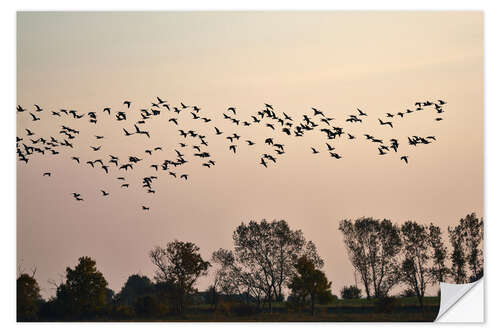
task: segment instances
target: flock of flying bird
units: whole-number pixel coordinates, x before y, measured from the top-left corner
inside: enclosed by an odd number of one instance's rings
[[[211,133],[227,142],[229,151],[235,154],[244,146],[253,146],[258,144],[256,139],[243,139],[241,134],[225,132],[220,125],[213,126],[213,119],[203,116],[200,107],[181,104],[176,107],[158,96],[149,108],[143,108],[138,112],[134,112],[130,101],[123,101],[124,110],[112,111],[110,107],[105,107],[102,111],[82,113],[75,110],[61,109],[57,111],[48,111],[36,104],[33,110],[28,110],[20,105],[16,106],[18,114],[29,113],[32,122],[41,121],[44,115],[64,121],[68,118],[88,121],[95,130],[99,120],[105,117],[122,124],[121,129],[124,137],[135,136],[143,136],[147,141],[154,134],[144,128],[146,123],[166,113],[166,124],[175,127],[182,140],[172,151],[175,157],[154,162],[148,166],[155,171],[153,175],[142,178],[142,186],[148,193],[155,194],[153,185],[162,172],[171,177],[187,182],[189,175],[179,170],[188,162],[187,156],[191,156],[204,167],[211,168],[217,165],[208,149],[208,139],[206,134],[190,129],[180,129],[183,122],[182,117],[189,117],[206,126]],[[237,107],[229,107],[222,113],[223,119],[228,125],[237,127],[262,126],[269,129],[274,136],[263,139],[261,143],[269,150],[259,155],[259,164],[266,168],[277,163],[279,156],[285,154],[285,144],[279,141],[278,135],[301,138],[311,132],[319,130],[325,137],[326,150],[332,159],[340,159],[344,157],[337,152],[333,142],[342,138],[349,140],[357,140],[356,136],[351,133],[334,118],[327,115],[322,111],[314,107],[300,118],[295,120],[288,114],[278,111],[270,104],[265,103],[263,108],[251,116],[248,120],[238,119]],[[16,137],[17,156],[19,161],[27,164],[31,158],[37,155],[58,155],[62,152],[74,151],[81,130],[62,124],[53,134],[45,137],[38,135],[29,128],[25,128],[21,136]],[[84,165],[96,169],[100,169],[107,175],[114,167],[120,175],[117,179],[124,190],[130,185],[125,176],[128,172],[164,150],[161,145],[143,150],[146,155],[122,157],[103,153],[104,135],[93,135],[97,143],[89,146],[89,151],[96,157],[86,161],[74,154],[69,154],[71,160],[78,165]],[[442,121],[443,106],[447,103],[442,100],[416,102],[413,109],[395,113],[386,113],[384,119],[377,118],[379,125],[394,128],[396,120],[400,120],[415,112],[430,110],[436,112],[435,121]],[[375,144],[379,155],[385,155],[393,152],[397,153],[401,142],[393,137],[387,142],[370,134],[363,134],[365,139]],[[436,141],[436,136],[409,136],[408,146],[426,145]],[[358,108],[343,122],[355,124],[362,123],[369,115]],[[76,201],[83,201],[81,193],[70,193]],[[321,154],[321,149],[316,147],[310,147],[312,155]],[[110,195],[109,191],[100,188],[99,193],[105,197]],[[408,165],[408,155],[398,157]],[[49,171],[41,174],[48,178],[53,174]],[[148,211],[149,207],[142,205],[142,210]],[[133,127],[128,123],[133,120]]]

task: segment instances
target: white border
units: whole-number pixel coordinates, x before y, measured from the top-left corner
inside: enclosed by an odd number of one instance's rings
[[[498,64],[500,60],[499,44],[500,18],[497,1],[440,1],[436,0],[402,1],[393,0],[328,2],[311,0],[305,1],[275,1],[267,0],[242,1],[202,0],[194,1],[160,2],[144,0],[140,1],[99,1],[95,0],[77,1],[48,0],[44,1],[3,1],[0,9],[1,39],[4,47],[1,52],[2,62],[2,128],[0,132],[1,138],[1,170],[2,180],[1,203],[3,219],[0,245],[2,249],[1,300],[0,314],[2,331],[9,331],[66,332],[70,329],[76,332],[114,330],[122,332],[134,332],[146,325],[148,331],[183,330],[191,331],[226,332],[237,330],[241,332],[253,332],[257,330],[285,330],[295,332],[312,329],[325,332],[335,330],[370,330],[370,332],[385,332],[389,330],[421,331],[424,327],[412,324],[229,324],[138,324],[15,324],[15,300],[16,241],[16,206],[14,194],[16,190],[14,148],[15,124],[16,70],[15,63],[16,41],[16,10],[193,10],[198,9],[221,10],[277,10],[281,9],[296,10],[316,10],[321,9],[344,10],[480,10],[485,12],[485,87],[485,208],[486,284],[487,284],[485,325],[425,324],[425,329],[449,329],[457,332],[490,328],[497,325],[498,319],[496,303],[499,299],[498,284],[487,282],[496,280],[498,270],[495,260],[487,260],[495,257],[500,242],[495,241],[495,237],[500,237],[498,205],[499,169],[499,142],[497,128],[500,124],[498,95],[500,88],[499,80],[500,74]]]

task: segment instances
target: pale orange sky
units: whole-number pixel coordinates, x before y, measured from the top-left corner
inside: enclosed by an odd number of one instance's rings
[[[444,229],[472,211],[483,216],[483,41],[482,12],[268,12],[18,13],[17,102],[30,110],[35,103],[45,108],[40,122],[32,122],[28,113],[18,114],[18,133],[24,135],[24,127],[46,137],[59,131],[61,123],[77,128],[83,132],[74,151],[54,157],[31,159],[27,166],[18,161],[17,172],[18,263],[27,269],[36,264],[38,279],[46,296],[53,293],[46,281],[61,274],[67,266],[74,266],[79,256],[88,255],[96,259],[111,288],[118,292],[128,276],[138,272],[152,276],[152,267],[147,252],[176,238],[198,244],[205,259],[219,247],[232,248],[232,234],[238,223],[264,219],[284,219],[294,228],[303,229],[306,238],[314,242],[325,261],[325,270],[336,294],[344,285],[353,283],[353,274],[338,227],[340,219],[371,216],[401,223],[407,220],[441,225]],[[98,111],[109,105],[115,111],[123,109],[122,100],[130,99],[137,108],[149,107],[157,95],[175,105],[185,104],[201,106],[201,114],[215,119],[206,127],[184,115],[180,128],[201,130],[208,136],[209,150],[218,164],[210,170],[188,162],[189,182],[180,182],[160,173],[155,196],[141,190],[140,177],[155,173],[146,166],[129,175],[131,188],[122,191],[115,179],[120,173],[113,171],[108,176],[87,166],[76,167],[70,156],[80,156],[84,160],[110,154],[144,156],[144,149],[160,145],[164,148],[152,160],[173,159],[180,137],[166,115],[146,126],[152,133],[151,141],[137,136],[125,138],[121,129],[124,125],[113,120],[101,120],[96,128],[87,121],[61,121],[49,116],[49,109],[70,108],[81,112]],[[358,136],[356,140],[333,142],[342,159],[334,160],[326,153],[325,136],[315,133],[302,138],[286,137],[261,127],[235,127],[221,117],[228,106],[237,106],[239,119],[246,119],[262,108],[265,102],[298,120],[314,106],[337,120],[333,123]],[[402,120],[394,120],[394,129],[379,126],[377,118],[413,107],[414,101],[446,99],[442,122],[434,122],[435,112],[414,113]],[[258,155],[266,150],[263,140],[272,135],[284,143],[286,152],[275,166],[265,169],[258,164]],[[400,138],[401,153],[378,157],[376,145],[361,138],[364,132],[386,139]],[[240,133],[243,139],[253,138],[258,144],[251,149],[240,142],[237,157],[228,151],[228,140],[213,135],[213,124],[228,133]],[[435,135],[437,143],[409,148],[405,137]],[[349,125],[343,121],[359,107],[370,115],[362,124]],[[92,153],[87,146],[97,144],[94,134],[104,135],[102,153]],[[81,192],[85,202],[75,202],[70,193]],[[408,166],[398,159],[403,153],[410,156]],[[103,188],[112,194],[103,200],[98,191]],[[138,208],[144,203],[152,208],[146,214]],[[322,153],[313,156],[309,147],[318,147]],[[201,290],[209,284],[207,278],[200,282]],[[54,174],[50,179],[41,175],[49,170]]]

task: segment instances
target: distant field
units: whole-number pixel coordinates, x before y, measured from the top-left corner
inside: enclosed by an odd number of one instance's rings
[[[251,315],[244,315],[238,316],[226,311],[221,311],[220,306],[218,311],[214,312],[211,306],[206,304],[193,306],[188,308],[185,315],[181,316],[169,316],[162,318],[138,318],[131,321],[186,321],[209,322],[307,322],[315,321],[322,322],[423,322],[430,322],[434,320],[439,311],[439,297],[426,297],[424,300],[424,311],[419,307],[417,298],[399,298],[395,307],[389,312],[380,313],[376,311],[375,300],[360,299],[350,300],[338,300],[326,305],[318,305],[314,317],[309,312],[309,308],[305,308],[302,312],[299,312],[288,309],[284,303],[278,303],[274,304],[272,313],[263,312]]]

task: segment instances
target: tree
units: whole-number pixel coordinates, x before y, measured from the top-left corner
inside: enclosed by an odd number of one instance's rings
[[[315,265],[313,261],[304,256],[300,258],[294,266],[296,271],[290,282],[289,287],[296,296],[304,303],[306,296],[309,296],[311,301],[311,314],[314,315],[315,306],[317,299],[322,299],[323,301],[327,301],[333,297],[331,293],[331,282],[328,281],[324,273],[320,270],[315,268]]]
[[[478,277],[482,276],[483,266],[483,253],[482,249],[483,233],[484,224],[482,218],[478,219],[475,213],[471,213],[464,218],[460,220],[460,224],[463,230],[466,248],[465,252],[465,256],[470,272],[469,281],[478,279]]]
[[[129,276],[126,282],[119,293],[116,295],[116,299],[119,304],[129,305],[130,306],[134,305],[137,298],[151,294],[153,291],[154,286],[150,279],[146,276],[142,276],[138,274],[134,274]]]
[[[401,233],[403,245],[403,261],[401,269],[401,278],[403,283],[413,290],[423,310],[423,299],[426,288],[434,279],[432,263],[430,259],[432,256],[432,248],[430,243],[429,228],[412,221],[406,221],[401,228]]]
[[[95,261],[89,257],[80,257],[78,265],[73,269],[66,267],[66,282],[59,285],[56,292],[57,297],[57,301],[66,315],[78,318],[92,316],[96,314],[103,309],[107,301],[107,282],[101,273],[97,270]]]
[[[349,220],[342,220],[339,225],[339,230],[343,233],[345,246],[348,252],[349,258],[355,269],[360,273],[364,286],[367,297],[370,298],[373,290],[373,295],[378,298],[386,296],[390,290],[399,280],[399,275],[398,271],[400,266],[397,258],[402,246],[399,229],[389,220],[385,219],[381,221],[371,218],[364,217],[356,219],[354,223]]]
[[[179,313],[183,313],[187,294],[197,291],[195,290],[194,285],[200,276],[206,275],[210,263],[203,260],[199,252],[199,247],[192,243],[175,240],[175,241],[168,243],[166,248],[156,247],[150,251],[150,257],[153,263],[156,267],[155,278],[157,282],[163,285],[171,296],[174,304],[175,310]]]
[[[465,283],[466,279],[466,269],[465,265],[466,263],[464,250],[463,243],[463,237],[460,226],[455,227],[448,227],[450,243],[453,249],[451,256],[452,264],[451,270],[451,274],[456,284],[460,284]]]
[[[209,287],[208,291],[211,295],[212,303],[215,309],[217,308],[218,296],[219,293],[228,295],[233,293],[238,292],[238,287],[236,284],[235,277],[233,272],[235,261],[233,253],[231,251],[220,248],[220,249],[213,252],[211,260],[212,261],[212,265],[216,268],[214,274],[214,280],[213,284]]]
[[[360,289],[356,286],[353,285],[349,286],[344,286],[341,291],[341,295],[343,299],[357,299],[361,298],[361,289]]]
[[[474,213],[472,213],[461,219],[459,225],[452,227],[448,227],[449,236],[453,251],[451,256],[452,260],[452,266],[451,273],[456,283],[464,283],[476,280],[482,276],[483,266],[482,241],[483,239],[483,219],[478,219]],[[469,271],[469,278],[467,273]]]
[[[268,222],[263,220],[259,223],[251,221],[247,224],[242,223],[233,233],[235,248],[234,254],[235,260],[232,266],[232,273],[239,285],[260,302],[260,298],[264,294],[270,312],[272,308],[272,300],[283,300],[283,293],[294,272],[294,265],[299,257],[305,255],[314,262],[317,267],[322,267],[323,262],[317,253],[314,244],[306,241],[301,230],[292,231],[285,220]]]
[[[446,265],[447,253],[447,249],[442,240],[442,236],[440,227],[436,226],[431,223],[429,227],[428,234],[430,245],[432,249],[433,266],[432,270],[433,282],[437,283],[446,281],[447,278],[450,274],[450,269]]]
[[[31,276],[23,272],[17,279],[17,321],[34,321],[38,319],[39,304],[42,300],[40,293],[40,289],[38,284],[35,278],[34,279],[34,274]]]

